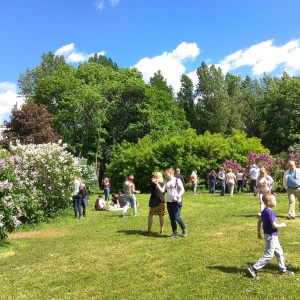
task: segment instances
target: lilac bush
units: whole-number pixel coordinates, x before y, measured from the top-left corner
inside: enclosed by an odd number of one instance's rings
[[[0,239],[7,238],[7,233],[12,232],[23,223],[37,223],[55,215],[59,210],[67,208],[71,204],[72,183],[75,176],[82,176],[82,170],[91,176],[92,173],[89,167],[85,166],[85,162],[76,158],[65,149],[67,145],[60,142],[56,144],[51,143],[38,145],[31,144],[27,145],[18,144],[14,146],[11,145],[9,151],[0,150]]]

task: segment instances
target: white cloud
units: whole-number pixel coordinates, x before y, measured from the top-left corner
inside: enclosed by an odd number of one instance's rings
[[[96,4],[96,9],[101,11],[104,10],[105,7],[103,1],[98,1]]]
[[[282,46],[277,46],[273,45],[273,40],[269,40],[252,46],[243,50],[240,50],[234,53],[227,56],[222,60],[218,64],[222,69],[224,73],[245,66],[251,67],[252,75],[261,75],[265,72],[270,73],[278,69],[285,70],[292,76],[300,71],[300,61],[299,57],[300,51],[300,39],[296,39],[298,40],[293,40]]]
[[[9,120],[9,116],[11,115],[11,112],[14,107],[15,103],[19,108],[24,102],[24,98],[17,94],[17,88],[15,84],[7,82],[0,82],[0,123],[2,124],[4,119],[5,120]]]
[[[82,62],[87,60],[94,55],[94,53],[90,54],[83,53],[76,50],[75,45],[76,44],[73,43],[63,46],[57,50],[56,49],[55,55],[62,55],[64,56],[67,63],[77,63]],[[105,55],[105,53],[104,51],[96,53],[99,55]]]
[[[171,52],[165,52],[158,56],[151,58],[146,57],[142,59],[134,66],[141,72],[142,72],[144,81],[148,83],[151,77],[153,77],[154,73],[160,70],[162,74],[167,81],[168,85],[172,85],[175,91],[178,92],[180,87],[180,77],[184,73],[186,69],[184,63],[188,61],[194,61],[199,54],[200,50],[196,43],[190,43],[182,42],[176,49]]]
[[[106,8],[105,7],[104,1],[100,1],[96,2],[96,10],[98,10],[102,11]],[[108,1],[111,6],[114,7],[118,5],[118,3],[122,0],[110,0]]]
[[[120,1],[121,0],[109,0],[110,3],[113,7],[117,5]]]
[[[279,46],[274,45],[274,40],[269,40],[250,46],[249,48],[241,49],[227,56],[222,60],[216,63],[211,60],[206,59],[207,65],[214,63],[216,67],[221,67],[223,74],[244,67],[250,67],[249,75],[258,76],[264,73],[274,73],[281,74],[284,70],[292,76],[300,74],[300,39],[294,39],[283,45]],[[147,57],[142,59],[134,66],[142,72],[144,81],[148,83],[150,79],[159,69],[169,85],[172,85],[176,93],[180,87],[180,76],[186,72],[185,63],[188,61],[194,61],[201,52],[196,43],[188,43],[182,42],[176,49],[171,52],[165,52],[160,55],[151,58]],[[191,78],[195,86],[198,82],[196,71],[185,74]]]

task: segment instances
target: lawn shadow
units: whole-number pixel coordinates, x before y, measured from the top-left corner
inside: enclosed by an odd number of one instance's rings
[[[254,218],[258,219],[258,214],[234,214],[230,215],[226,215],[226,217],[239,217],[250,218]]]
[[[251,277],[251,276],[248,271],[248,267],[253,265],[253,262],[247,262],[247,267],[226,266],[207,266],[208,269],[213,269],[218,270],[221,272],[231,274],[242,273],[246,275]],[[273,263],[271,263],[266,265],[265,265],[263,269],[259,270],[262,271],[264,271],[274,273],[278,273],[279,271],[278,265]],[[298,267],[294,268],[292,267],[287,269],[296,273],[299,272],[299,268]]]
[[[224,273],[238,273],[245,272],[246,269],[245,268],[241,268],[234,266],[236,267],[228,266],[207,266],[208,269],[213,269],[218,270]]]
[[[165,238],[168,236],[165,234],[160,234],[157,232],[151,232],[151,234],[149,235],[145,235],[145,231],[141,230],[120,230],[116,232],[118,233],[122,233],[128,235],[141,235],[146,237],[147,238]]]

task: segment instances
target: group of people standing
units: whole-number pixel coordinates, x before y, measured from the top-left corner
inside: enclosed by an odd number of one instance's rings
[[[184,222],[180,216],[182,208],[183,202],[183,196],[185,191],[184,184],[184,179],[180,173],[180,169],[177,168],[175,173],[173,168],[169,168],[165,170],[165,175],[166,181],[163,180],[163,176],[160,172],[156,172],[152,175],[151,182],[151,193],[149,203],[148,227],[146,232],[143,234],[150,235],[153,221],[153,216],[158,214],[160,223],[160,234],[163,234],[164,228],[164,217],[168,211],[168,213],[172,229],[172,235],[168,238],[176,238],[179,236],[177,228],[177,224],[179,225],[182,231],[182,236],[185,237],[187,236],[187,229]],[[153,199],[158,199],[157,205],[152,207],[151,203]],[[164,196],[166,192],[167,197],[166,202]]]

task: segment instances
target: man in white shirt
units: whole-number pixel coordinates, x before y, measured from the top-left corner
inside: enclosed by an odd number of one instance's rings
[[[255,197],[257,195],[256,182],[256,181],[259,176],[260,170],[254,163],[252,167],[249,171],[250,175],[250,192],[253,192]]]

